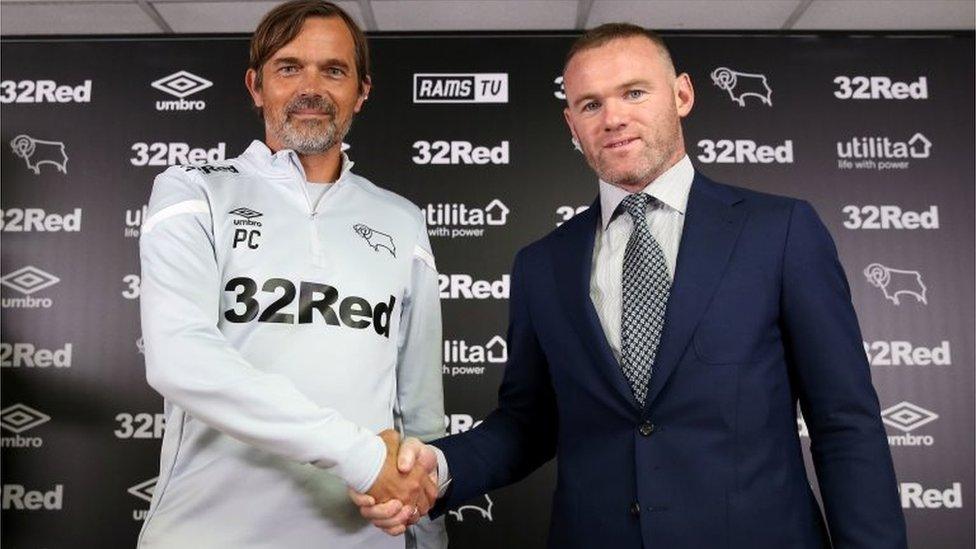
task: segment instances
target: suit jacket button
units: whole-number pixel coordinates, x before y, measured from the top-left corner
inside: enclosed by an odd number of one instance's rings
[[[630,507],[630,514],[634,516],[638,516],[640,513],[640,507],[638,503],[637,502],[633,502]]]
[[[641,435],[646,437],[651,435],[654,432],[655,428],[654,424],[648,421],[641,424],[639,428],[639,432]]]

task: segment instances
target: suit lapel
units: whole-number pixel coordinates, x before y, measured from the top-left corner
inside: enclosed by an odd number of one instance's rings
[[[589,209],[566,222],[566,229],[554,243],[553,258],[557,288],[571,321],[595,362],[613,387],[636,409],[637,404],[629,385],[610,347],[590,297],[590,285],[593,248],[597,225],[600,221],[600,205],[598,199]]]
[[[664,328],[648,390],[645,411],[654,402],[674,370],[721,279],[745,218],[745,209],[732,207],[741,199],[729,189],[718,186],[697,172],[690,191],[682,236],[678,254],[675,275],[665,316]]]

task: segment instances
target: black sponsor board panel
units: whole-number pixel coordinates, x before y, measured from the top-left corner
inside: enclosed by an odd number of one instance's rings
[[[238,37],[3,40],[0,126],[3,224],[2,285],[3,535],[11,547],[132,546],[158,471],[161,400],[144,382],[138,314],[138,233],[153,177],[169,165],[237,156],[262,130],[242,83],[248,40]],[[667,36],[679,71],[688,71],[696,89],[696,106],[683,125],[688,154],[699,170],[720,181],[808,199],[833,234],[850,283],[899,477],[912,547],[972,546],[974,526],[966,518],[973,493],[973,302],[974,298],[973,35],[853,34],[766,35],[681,33]],[[560,72],[572,35],[530,34],[414,35],[372,36],[375,88],[346,141],[358,172],[424,207],[444,294],[446,433],[468,430],[492,410],[504,368],[509,269],[515,252],[593,202],[596,178],[572,146],[562,115]],[[552,463],[518,485],[496,491],[447,517],[454,547],[538,547],[545,539],[555,468]]]

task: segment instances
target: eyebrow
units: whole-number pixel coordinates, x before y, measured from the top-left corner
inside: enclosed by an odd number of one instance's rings
[[[305,64],[304,60],[296,57],[281,57],[273,60],[273,64],[276,66],[287,65],[292,64],[301,65]],[[337,58],[329,58],[318,64],[320,66],[336,66],[349,69],[350,65],[346,62]]]

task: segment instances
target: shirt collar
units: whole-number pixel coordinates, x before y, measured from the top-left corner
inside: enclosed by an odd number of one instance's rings
[[[306,180],[303,168],[296,152],[290,149],[282,149],[275,153],[272,152],[262,140],[253,140],[250,146],[246,149],[245,154],[254,157],[260,165],[275,168],[279,168],[283,166],[295,166]],[[341,152],[341,168],[339,176],[335,182],[343,181],[351,170],[354,164],[345,152]]]
[[[686,208],[691,185],[694,178],[694,168],[689,158],[686,154],[684,157],[640,191],[653,197],[670,208],[684,215]],[[606,229],[619,205],[630,193],[619,187],[599,180],[599,194],[602,218],[602,227]]]

